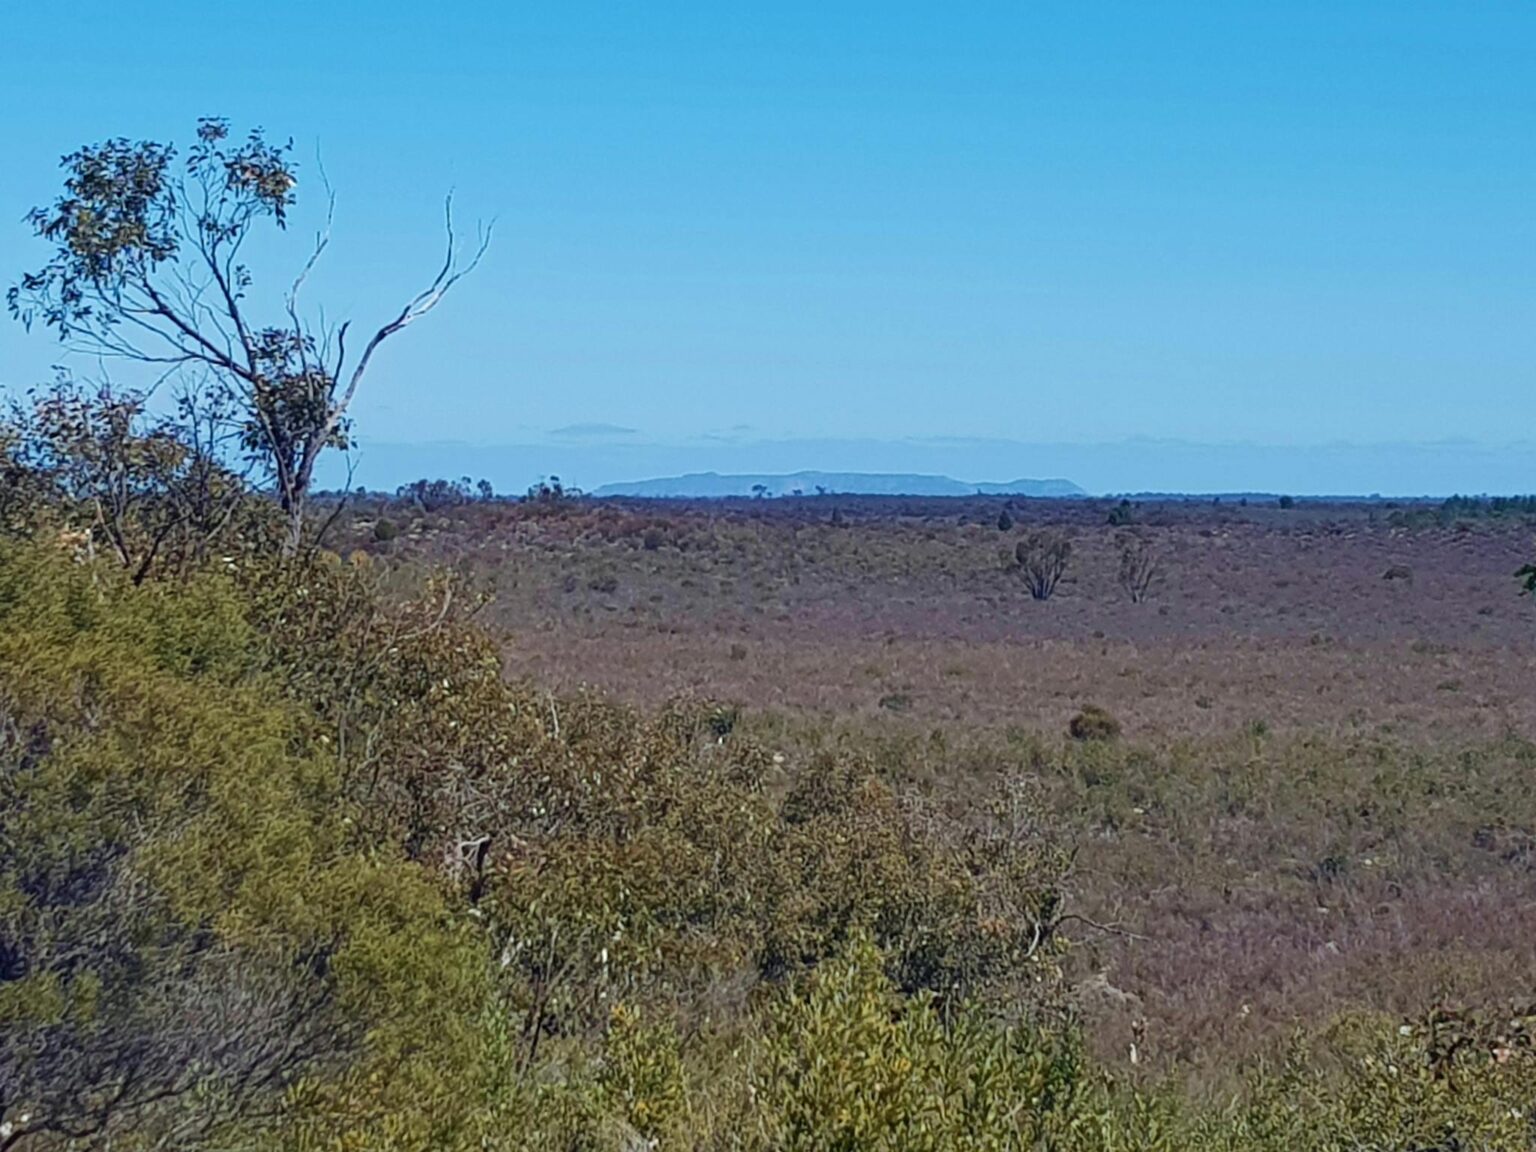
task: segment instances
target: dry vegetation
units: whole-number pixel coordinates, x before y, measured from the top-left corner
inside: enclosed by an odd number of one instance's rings
[[[448,563],[496,592],[486,614],[512,675],[569,687],[589,683],[646,706],[686,692],[723,700],[796,771],[833,746],[877,747],[883,767],[963,817],[999,781],[1024,781],[1077,847],[1069,891],[1084,916],[1124,931],[1082,931],[1071,964],[1096,1049],[1109,1060],[1138,1059],[1200,1083],[1223,1082],[1238,1056],[1273,1051],[1293,1029],[1362,1008],[1409,1016],[1439,1002],[1512,1003],[1536,994],[1536,804],[1527,785],[1536,762],[1536,621],[1511,577],[1531,548],[1530,520],[1429,506],[1154,503],[1134,505],[1132,525],[1109,504],[1014,501],[924,501],[842,498],[721,503],[475,503],[428,513],[397,502],[358,505],[339,529],[343,545],[365,549],[406,582],[419,567]],[[1017,544],[1041,532],[1071,539],[1067,572],[1049,601],[1034,600],[1018,570]],[[1073,740],[1068,724],[1085,707],[1103,708],[1120,731],[1114,740]],[[1122,580],[1128,545],[1155,559],[1156,577],[1138,604]]]

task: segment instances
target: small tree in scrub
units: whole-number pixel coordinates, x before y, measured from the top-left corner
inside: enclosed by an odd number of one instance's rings
[[[1066,569],[1071,553],[1071,543],[1063,534],[1051,531],[1037,531],[1031,533],[1017,544],[1014,555],[1015,563],[1033,599],[1040,601],[1048,600],[1053,594]]]
[[[1516,574],[1517,578],[1522,580],[1522,593],[1528,595],[1536,595],[1536,562],[1523,566]]]
[[[1135,512],[1134,507],[1128,499],[1123,498],[1108,512],[1107,523],[1115,527],[1122,527],[1132,524],[1135,519]]]
[[[1159,559],[1146,537],[1135,535],[1128,535],[1121,538],[1120,560],[1118,577],[1121,587],[1126,591],[1133,603],[1141,603],[1147,598],[1162,572]]]
[[[529,487],[524,498],[527,502],[538,505],[559,507],[582,497],[583,493],[581,489],[564,483],[558,475],[552,475],[545,479],[541,479]]]
[[[470,504],[475,498],[475,488],[470,478],[466,476],[457,481],[442,479],[420,479],[398,488],[396,494],[397,500],[418,506],[423,512],[430,513]]]

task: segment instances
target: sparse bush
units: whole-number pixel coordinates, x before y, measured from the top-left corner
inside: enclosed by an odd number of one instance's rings
[[[1063,534],[1051,531],[1035,531],[1017,544],[1014,555],[1016,568],[1022,577],[1032,598],[1038,601],[1048,600],[1053,594],[1066,569],[1071,553],[1071,543]]]
[[[1239,835],[1274,839],[1310,914],[1319,888],[1353,898],[1444,875],[1458,837],[1505,873],[1531,860],[1530,816],[1472,752],[1437,767],[1374,745],[1311,752],[1250,730],[1239,772],[1184,764],[1115,743],[1116,719],[1089,705],[1068,726],[1077,748],[1040,741],[1011,752],[1062,804],[1039,812],[1011,791],[995,805],[912,789],[917,765],[963,771],[965,753],[941,735],[843,738],[785,768],[753,737],[761,718],[694,701],[642,713],[592,693],[564,697],[503,679],[499,647],[467,622],[479,601],[463,581],[435,578],[418,597],[382,596],[379,571],[330,559],[280,564],[257,557],[136,587],[110,565],[57,555],[50,541],[0,554],[0,962],[20,953],[67,991],[65,1016],[51,985],[0,979],[0,1080],[75,1125],[78,1102],[112,1101],[130,1064],[157,1090],[180,1052],[202,1060],[197,1091],[163,1099],[129,1093],[111,1125],[114,1147],[202,1148],[172,1135],[217,1131],[219,1147],[516,1149],[661,1147],[970,1150],[1052,1147],[1065,1152],[1325,1152],[1338,1147],[1527,1149],[1536,1081],[1524,1019],[1354,1022],[1306,1041],[1278,1071],[1224,1074],[1233,1096],[1209,1107],[1175,1088],[1147,1089],[1200,1030],[1149,1029],[1142,1050],[1153,1076],[1090,1061],[1065,1006],[1066,927],[1094,922],[1065,914],[1071,854],[1042,829],[1081,807],[1105,830],[1093,867],[1153,869],[1148,846],[1168,836],[1200,902],[1226,880]],[[217,1034],[322,1041],[296,1079],[229,1112],[239,1075],[264,1070],[211,1045]],[[55,942],[88,949],[97,985],[76,977]],[[1500,749],[1509,777],[1523,779],[1533,754],[1520,743]],[[1442,805],[1434,828],[1419,827],[1424,804]],[[15,1148],[53,1152],[43,1134]]]
[[[1119,582],[1133,603],[1141,603],[1147,598],[1161,571],[1160,560],[1146,537],[1132,535],[1122,539],[1118,575]]]
[[[1536,1014],[1433,1011],[1418,1020],[1344,1018],[1251,1074],[1235,1067],[1248,989],[1263,988],[1271,1021],[1338,1008],[1294,990],[1345,972],[1354,1002],[1407,1002],[1431,982],[1523,990],[1522,878],[1536,859],[1536,817],[1525,796],[1536,750],[1517,736],[1441,754],[1368,733],[1338,743],[1288,738],[1289,711],[1235,730],[1205,760],[1193,742],[1164,754],[1118,743],[1119,720],[1090,704],[1067,723],[1074,745],[1020,730],[993,746],[939,726],[944,703],[896,652],[870,674],[886,713],[830,735],[704,700],[633,709],[595,692],[556,693],[506,677],[501,643],[471,625],[486,599],[463,573],[409,576],[368,560],[366,519],[340,519],[336,552],[295,549],[189,427],[147,421],[138,398],[62,390],[0,425],[0,1149],[416,1151],[679,1148],[703,1152],[1335,1152],[1339,1149],[1530,1150],[1536,1097]],[[771,598],[816,563],[866,587],[933,565],[954,587],[972,549],[1006,546],[984,532],[996,505],[978,498],[956,515],[918,502],[837,504],[861,531],[829,532],[820,516],[770,499],[682,520],[585,505],[554,476],[528,493],[533,504],[425,517],[552,557],[533,588],[633,592],[626,628],[666,596],[646,580],[669,566],[633,554],[698,541],[691,581]],[[1072,972],[1106,971],[1117,955],[1066,933],[1138,947],[1110,987],[1138,1048],[1126,1068],[1102,1057],[1104,1034],[1080,1035]],[[1036,531],[1006,554],[1036,599],[1049,599],[1071,556],[1065,534]],[[399,496],[432,514],[495,495],[469,479],[408,484]],[[112,144],[77,156],[121,184],[136,155],[160,181],[170,156]],[[1120,582],[1138,602],[1157,569],[1146,539],[1122,535]],[[1191,955],[1209,960],[1232,1000],[1136,994],[1188,983]],[[276,174],[262,164],[210,169],[238,203]],[[1460,518],[1531,514],[1531,502],[1457,501],[1441,511]],[[303,399],[303,344],[277,365],[281,406]],[[1509,923],[1514,959],[1501,971],[1468,943]],[[1148,939],[1103,919],[1127,895],[1145,897]],[[769,665],[776,636],[739,621],[699,643],[745,635]],[[1111,879],[1079,892],[1072,830],[1090,829],[1083,862]],[[345,440],[333,382],[319,378],[320,416]],[[1092,526],[1105,508],[1085,501],[1060,522]],[[1474,695],[1472,662],[1440,688]],[[1412,648],[1434,665],[1452,650],[1427,638]],[[375,516],[373,541],[395,539],[397,520]],[[1345,647],[1314,637],[1306,663]],[[315,510],[306,478],[284,496]],[[1181,1087],[1220,1066],[1216,1089]],[[1221,940],[1243,959],[1222,971]],[[1392,951],[1371,951],[1378,921]],[[1536,593],[1536,564],[1517,574]]]
[[[1107,522],[1110,526],[1123,527],[1131,525],[1135,519],[1135,509],[1131,502],[1127,499],[1122,498],[1108,513]]]
[[[1278,505],[1281,510],[1289,510],[1294,508],[1296,503],[1294,497],[1287,495],[1281,495],[1278,500]]]
[[[432,513],[461,506],[471,502],[475,497],[473,485],[467,476],[457,481],[420,479],[399,488],[396,495],[399,500],[413,504],[423,512]]]
[[[254,270],[241,260],[263,228],[284,230],[301,180],[288,143],[270,144],[259,127],[240,138],[222,118],[203,117],[182,156],[172,144],[118,138],[80,148],[63,158],[64,186],[57,198],[26,213],[25,222],[53,250],[45,264],[23,276],[5,295],[9,312],[24,323],[50,329],[66,346],[103,358],[174,370],[204,408],[219,409],[218,442],[248,456],[269,483],[286,520],[285,554],[293,556],[303,541],[316,467],[326,451],[348,447],[351,403],[381,345],[433,309],[477,263],[489,240],[461,267],[449,219],[446,258],[435,278],[367,339],[345,340],[349,326],[300,305],[298,289],[326,247],[324,230],[287,294],[261,300]]]
[[[1485,497],[1452,496],[1444,500],[1437,511],[1437,518],[1442,524],[1461,519],[1499,518],[1527,518],[1536,516],[1536,495]]]
[[[550,506],[561,506],[572,500],[579,499],[583,494],[579,488],[564,484],[559,476],[552,475],[546,479],[542,479],[531,486],[524,497],[526,501],[537,505]]]

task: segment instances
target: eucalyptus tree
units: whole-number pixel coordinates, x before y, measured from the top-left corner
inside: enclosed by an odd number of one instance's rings
[[[286,519],[285,550],[300,548],[317,463],[327,450],[349,447],[349,409],[382,343],[431,311],[483,257],[490,233],[482,229],[473,250],[463,251],[454,232],[451,197],[445,205],[446,252],[431,281],[363,339],[354,338],[350,321],[332,322],[300,301],[306,282],[328,246],[335,199],[328,187],[325,223],[287,288],[258,302],[247,250],[261,229],[286,230],[300,183],[291,143],[271,143],[259,128],[236,140],[226,120],[205,117],[183,159],[173,145],[119,138],[81,148],[63,158],[64,188],[53,202],[30,211],[26,223],[54,249],[47,262],[8,291],[8,310],[28,327],[40,323],[76,351],[156,367],[183,385],[218,393],[236,413],[239,447],[274,493]]]

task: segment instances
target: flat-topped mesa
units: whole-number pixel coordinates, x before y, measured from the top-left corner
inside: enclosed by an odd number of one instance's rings
[[[778,497],[840,494],[933,497],[1000,495],[1042,498],[1073,498],[1088,495],[1079,485],[1064,479],[1021,479],[999,483],[971,483],[940,475],[923,474],[801,471],[783,474],[725,474],[707,472],[605,485],[592,492],[595,497],[681,498]]]

